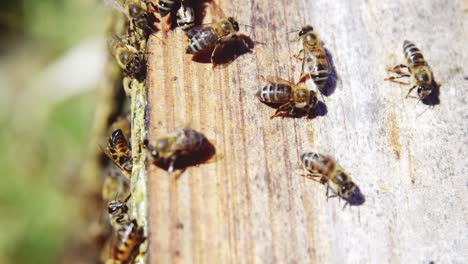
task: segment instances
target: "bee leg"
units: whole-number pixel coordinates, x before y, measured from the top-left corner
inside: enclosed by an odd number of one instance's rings
[[[303,53],[303,49],[301,49],[298,54],[295,54],[292,56],[299,60],[303,61],[303,57],[301,57],[301,53]]]
[[[169,173],[173,173],[174,169],[174,165],[177,158],[177,157],[178,156],[174,155],[170,157],[169,162],[168,171]]]
[[[342,209],[343,211],[349,203],[346,201]]]
[[[321,182],[320,178],[323,177],[319,174],[315,173],[309,173],[307,174],[302,174],[301,176],[305,177],[314,181],[321,183]]]
[[[132,79],[130,77],[126,76],[125,78],[124,76],[122,83],[125,93],[128,96],[126,97],[131,97],[131,93]]]
[[[412,96],[410,94],[416,87],[417,86],[412,86],[414,87],[410,88],[405,98],[406,98],[410,97],[418,99],[418,97]]]
[[[336,193],[334,191],[333,194],[330,195],[329,192],[330,188],[331,189],[328,182],[326,184],[326,193],[327,201],[328,203],[328,199],[331,198],[337,197]]]
[[[410,75],[408,74],[400,74],[397,76],[392,76],[384,79],[385,81],[389,81],[401,84],[408,85],[410,84],[407,82],[403,82],[396,79],[399,79],[405,77],[410,77]]]
[[[276,110],[275,114],[271,116],[271,119],[278,116],[284,116],[284,112],[290,111],[291,105],[289,102],[287,103],[282,105]]]
[[[216,64],[215,64],[214,60],[216,53],[217,52],[219,48],[224,46],[225,45],[220,42],[222,41],[219,41],[216,43],[211,55],[211,63],[213,64],[213,68],[214,68]]]
[[[400,64],[393,67],[394,68],[387,69],[388,71],[393,72],[400,74],[403,73],[402,69],[404,68],[408,70],[409,72],[409,68],[408,66],[403,64]]]

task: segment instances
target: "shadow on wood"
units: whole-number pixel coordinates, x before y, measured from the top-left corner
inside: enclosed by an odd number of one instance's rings
[[[286,113],[280,116],[283,118],[301,118],[305,117],[308,119],[314,119],[319,116],[325,116],[328,112],[328,110],[326,104],[321,101],[318,101],[317,105],[312,109],[310,111],[306,111],[302,109],[298,109],[296,108],[293,115],[290,115]],[[260,102],[272,108],[277,109],[283,104],[276,104],[272,103]]]

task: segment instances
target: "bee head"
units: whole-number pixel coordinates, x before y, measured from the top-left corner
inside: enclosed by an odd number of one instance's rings
[[[237,21],[232,17],[230,17],[229,16],[228,21],[231,23],[234,30],[234,31],[238,32],[236,31],[239,31],[239,25]]]
[[[125,65],[126,64],[129,62],[132,55],[130,51],[127,50],[123,50],[119,55],[119,61],[123,64]]]
[[[350,205],[360,205],[364,203],[365,202],[365,198],[361,192],[360,191],[359,187],[352,182],[346,182],[341,188],[340,192],[340,196],[346,200]]]
[[[302,27],[301,31],[299,33],[299,37],[303,36],[304,35],[309,32],[313,31],[314,30],[312,26],[308,25],[307,25],[303,27]]]
[[[108,208],[108,213],[110,214],[114,214],[119,210],[126,212],[127,206],[119,201],[113,201],[109,203]]]
[[[428,85],[421,85],[417,86],[417,92],[420,99],[422,100],[424,99],[431,94],[432,90],[432,86]]]
[[[129,15],[132,17],[134,17],[140,14],[142,10],[138,5],[131,5],[129,8]]]

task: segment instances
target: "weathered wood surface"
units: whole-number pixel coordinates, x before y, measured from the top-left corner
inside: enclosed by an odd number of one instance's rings
[[[217,1],[227,16],[236,16],[241,24],[253,25],[253,29],[241,27],[241,31],[251,36],[253,40],[266,43],[256,46],[253,53],[242,56],[226,68],[213,70],[210,64],[194,63],[185,52],[187,42],[182,32],[170,32],[150,41],[148,89],[149,106],[149,137],[154,140],[158,135],[186,125],[203,132],[214,144],[221,158],[213,162],[190,168],[176,181],[164,170],[150,165],[149,190],[149,257],[150,263],[430,263],[464,263],[468,262],[467,201],[467,84],[467,8],[462,0],[330,1],[326,0],[254,1]],[[300,62],[291,56],[298,51],[294,34],[286,35],[288,31],[296,30],[309,22],[317,30],[331,54],[339,77],[335,93],[326,99],[328,114],[314,119],[270,118],[275,110],[259,103],[253,94],[264,84],[257,75],[275,75],[296,81],[300,73]],[[363,206],[342,210],[343,202],[336,199],[326,201],[324,187],[301,176],[300,153],[317,148],[332,154],[352,175],[367,199]],[[386,68],[404,61],[401,44],[407,38],[422,49],[441,87],[440,104],[420,115],[428,107],[412,99],[404,99],[408,87],[383,81],[387,75]],[[209,8],[204,24],[213,20]]]

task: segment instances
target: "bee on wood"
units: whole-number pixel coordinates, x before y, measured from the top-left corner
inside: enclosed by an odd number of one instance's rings
[[[293,116],[297,110],[303,111],[308,113],[316,106],[318,101],[316,92],[304,86],[297,85],[277,77],[267,76],[266,80],[269,84],[260,89],[255,96],[262,102],[272,104],[281,104],[272,117],[271,118],[288,115]]]
[[[418,98],[410,95],[410,93],[416,88],[420,100],[424,100],[435,90],[437,85],[434,80],[432,71],[430,67],[424,58],[421,51],[411,42],[406,40],[403,43],[403,51],[408,64],[409,65],[400,64],[388,70],[397,74],[397,76],[392,76],[385,79],[386,80],[403,84],[410,84],[396,80],[405,77],[412,77],[412,86],[405,97],[409,97]],[[409,71],[404,73],[403,69],[407,69]]]
[[[130,78],[135,79],[141,82],[146,78],[146,60],[145,56],[143,52],[138,50],[133,46],[127,43],[124,39],[118,40],[111,40],[111,49],[112,53],[120,67],[123,69],[125,75],[129,76]]]
[[[365,202],[365,198],[356,184],[352,180],[348,174],[334,159],[326,155],[313,152],[308,152],[301,155],[301,160],[309,174],[302,176],[304,176],[325,185],[327,189],[326,192],[327,199],[338,196],[346,201],[345,207],[347,204],[354,205],[360,205]],[[331,189],[332,195],[328,195]]]
[[[138,249],[139,245],[147,239],[144,235],[143,227],[139,227],[135,219],[133,219],[127,223],[122,226],[117,232],[117,240],[112,251],[112,260],[121,262],[128,263],[135,254]]]
[[[130,31],[137,31],[144,34],[141,34],[146,36],[146,32],[151,29],[149,19],[149,14],[152,14],[154,8],[151,2],[146,3],[146,1],[140,0],[104,0],[106,4],[121,12],[125,13],[125,14],[130,22]]]
[[[163,17],[167,16],[170,13],[176,10],[178,10],[181,5],[181,1],[179,0],[159,0],[158,5],[158,10],[162,18]]]
[[[218,49],[219,49],[223,46],[223,42],[227,41],[235,37],[239,29],[239,24],[234,18],[230,17],[229,18],[220,20],[215,23],[201,27],[194,27],[186,33],[191,37],[189,44],[185,53],[192,54],[200,53],[199,52],[209,48],[214,47],[214,48],[211,54],[211,61],[213,64],[214,57]]]
[[[186,128],[182,128],[159,138],[154,146],[150,144],[146,139],[144,143],[156,162],[160,163],[167,167],[168,172],[172,173],[174,170],[174,165],[176,161],[184,158],[191,157],[196,154],[199,154],[207,149],[209,143],[206,137],[201,132]]]
[[[111,226],[117,230],[118,230],[129,224],[131,221],[128,214],[128,207],[126,203],[131,196],[130,194],[123,202],[119,200],[114,200],[109,203],[107,207],[110,221],[111,222]]]
[[[326,52],[320,39],[317,34],[314,30],[312,26],[306,25],[301,29],[299,33],[300,43],[302,44],[302,48],[299,52],[295,57],[302,60],[302,65],[301,76],[300,80],[305,80],[310,77],[314,82],[319,90],[322,94],[326,95],[326,86],[329,77],[331,73],[331,68],[327,56]],[[304,74],[306,66],[308,71]]]
[[[133,165],[131,154],[130,146],[121,129],[116,129],[112,134],[109,139],[107,147],[103,151],[121,170],[124,174],[126,176],[130,178],[131,173]]]
[[[195,26],[195,13],[194,8],[184,3],[182,3],[176,14],[177,25],[184,31],[187,32],[192,28]]]

